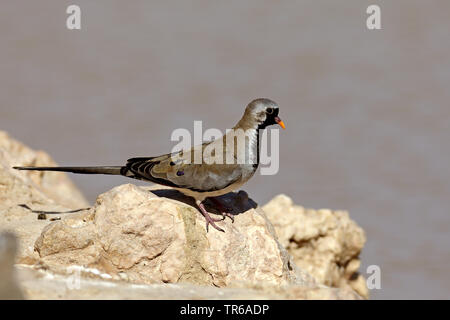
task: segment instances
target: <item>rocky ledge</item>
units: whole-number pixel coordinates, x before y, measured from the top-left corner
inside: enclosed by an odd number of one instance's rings
[[[263,207],[258,206],[244,191],[223,195],[221,200],[235,215],[235,223],[228,219],[219,223],[226,233],[212,229],[206,233],[204,220],[190,200],[177,191],[157,186],[145,188],[129,184],[119,186],[99,196],[91,208],[65,174],[53,172],[20,172],[10,168],[14,165],[56,165],[46,153],[34,151],[11,138],[5,132],[0,132],[0,231],[5,231],[0,237],[0,298],[57,299],[314,299],[359,299],[369,297],[363,277],[358,274],[359,262],[358,256],[365,242],[364,232],[342,211],[304,209],[293,204],[291,199],[284,195],[278,195]],[[55,213],[84,208],[75,213]]]

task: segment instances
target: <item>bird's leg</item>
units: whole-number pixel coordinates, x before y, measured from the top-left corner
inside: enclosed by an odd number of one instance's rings
[[[218,231],[225,232],[225,231],[216,225],[215,222],[224,220],[222,219],[216,219],[212,218],[206,210],[201,200],[196,200],[196,203],[202,214],[205,218],[206,222],[206,229],[208,233],[208,229],[210,223],[214,228],[218,230]]]
[[[228,210],[220,200],[216,198],[212,197],[210,199],[215,203],[222,215],[223,216],[222,220],[225,220],[226,217],[229,217],[232,221],[233,224],[234,222],[234,215],[228,212]]]

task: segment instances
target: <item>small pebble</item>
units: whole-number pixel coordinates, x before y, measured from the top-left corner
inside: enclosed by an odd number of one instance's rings
[[[40,213],[39,215],[38,213],[37,219],[40,220],[46,220],[47,219],[46,214],[42,213]]]

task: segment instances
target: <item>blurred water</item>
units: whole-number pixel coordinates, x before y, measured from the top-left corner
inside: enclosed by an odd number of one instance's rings
[[[166,153],[171,149],[170,135],[174,128],[192,128],[194,120],[204,120],[204,127],[229,128],[239,119],[246,104],[255,97],[268,97],[278,102],[288,129],[281,132],[281,169],[277,176],[255,176],[245,188],[257,202],[264,203],[277,193],[285,193],[306,207],[344,209],[366,230],[368,241],[362,256],[364,271],[369,264],[380,265],[382,274],[382,289],[372,291],[372,298],[449,298],[450,220],[449,120],[450,44],[448,40],[450,1],[278,1],[191,1],[165,2],[135,1],[126,4],[120,1],[78,1],[82,9],[82,31],[69,31],[65,27],[67,1],[3,1],[0,12],[0,127],[30,146],[48,151],[62,165],[120,165],[129,157]],[[119,184],[133,181],[118,177],[72,176],[91,201],[99,194]],[[370,31],[365,28],[366,7],[375,2],[382,8],[382,30]]]

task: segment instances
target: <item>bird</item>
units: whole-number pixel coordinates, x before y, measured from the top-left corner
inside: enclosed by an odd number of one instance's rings
[[[121,175],[127,177],[167,186],[180,191],[186,196],[194,198],[196,205],[206,221],[206,232],[210,224],[219,231],[226,232],[215,223],[229,217],[234,223],[234,217],[224,209],[219,200],[215,198],[233,191],[245,184],[256,172],[259,164],[259,138],[260,131],[268,126],[278,124],[281,128],[286,129],[285,123],[279,118],[279,107],[277,103],[267,98],[259,98],[251,101],[246,107],[242,117],[235,126],[220,138],[202,144],[191,148],[153,157],[138,157],[128,159],[125,165],[119,166],[54,167],[43,167],[17,166],[12,168],[20,170],[55,171],[88,174]],[[203,203],[208,198],[214,201],[220,210],[223,219],[212,218]],[[239,138],[241,137],[244,132],[245,144],[240,143]],[[195,161],[196,153],[200,155],[200,161]]]

